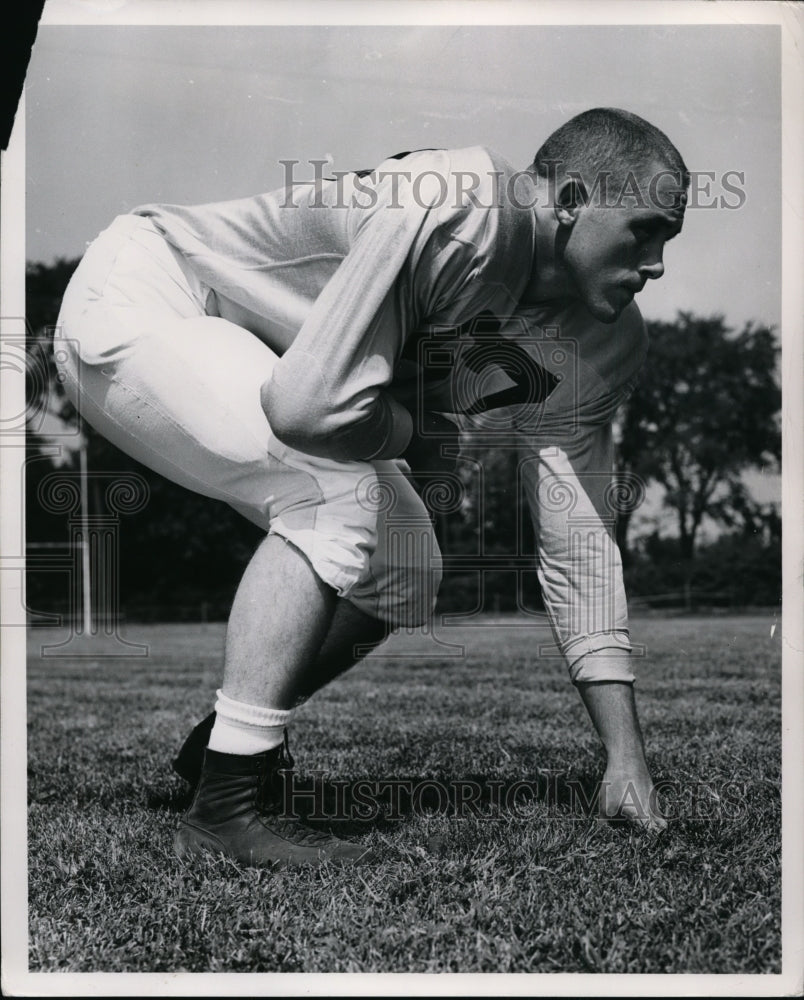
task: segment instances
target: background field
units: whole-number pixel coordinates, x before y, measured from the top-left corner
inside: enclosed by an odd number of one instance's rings
[[[634,622],[634,638],[647,646],[637,690],[650,758],[673,820],[669,833],[655,840],[599,823],[580,809],[572,789],[590,795],[603,770],[603,753],[559,660],[533,654],[547,633],[515,626],[516,620],[440,629],[441,646],[419,635],[402,636],[300,709],[290,742],[301,777],[324,770],[326,801],[332,803],[337,780],[436,779],[445,785],[474,780],[482,790],[479,814],[459,815],[427,795],[401,797],[397,819],[389,791],[385,813],[370,822],[337,821],[332,828],[379,851],[380,863],[355,873],[327,869],[275,875],[212,861],[185,865],[172,857],[171,840],[187,791],[168,765],[186,730],[208,711],[218,679],[224,628],[219,625],[127,626],[126,638],[150,645],[144,659],[42,658],[41,647],[65,638],[65,632],[31,630],[28,702],[30,971],[501,972],[766,973],[780,971],[780,642],[771,613],[749,617],[644,619]],[[504,806],[494,802],[524,777],[532,784]]]

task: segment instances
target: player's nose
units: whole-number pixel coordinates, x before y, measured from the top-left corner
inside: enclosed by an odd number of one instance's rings
[[[662,277],[665,270],[663,262],[660,258],[651,262],[647,262],[640,266],[639,270],[641,275],[646,279],[658,279]]]

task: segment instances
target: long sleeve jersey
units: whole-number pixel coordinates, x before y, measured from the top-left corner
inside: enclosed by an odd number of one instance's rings
[[[248,328],[282,356],[263,390],[263,406],[276,436],[295,448],[339,460],[394,458],[403,452],[412,434],[411,414],[388,391],[406,343],[437,326],[459,325],[486,310],[502,318],[514,312],[534,270],[534,213],[526,207],[528,178],[482,146],[464,149],[424,151],[385,161],[367,176],[354,173],[239,200],[198,206],[146,205],[134,211],[149,218],[212,291],[206,309]]]

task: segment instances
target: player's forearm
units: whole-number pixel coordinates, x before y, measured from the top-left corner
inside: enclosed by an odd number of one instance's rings
[[[563,531],[541,531],[539,539],[539,577],[545,604],[557,644],[564,656],[572,683],[608,681],[633,682],[626,599],[618,551],[607,532],[588,523],[582,529],[583,543],[573,537],[573,529],[567,525]]]
[[[619,769],[626,769],[636,777],[642,770],[647,771],[643,738],[637,715],[634,692],[630,685],[615,683],[585,683],[577,685],[580,695],[605,748],[609,763]]]
[[[382,390],[353,403],[334,408],[327,393],[307,393],[305,385],[310,372],[297,371],[295,378],[270,379],[263,385],[261,395],[262,407],[276,437],[285,444],[298,450],[337,461],[362,461],[391,459],[400,456],[408,446],[412,432],[412,418],[408,410]]]
[[[608,435],[605,429],[591,433],[586,449],[576,440],[576,452],[572,457],[562,447],[532,447],[523,468],[529,503],[533,514],[539,563],[538,573],[545,604],[559,649],[564,654],[572,683],[611,681],[632,682],[627,606],[620,554],[614,538],[605,498],[610,474],[601,470],[611,467]]]
[[[362,417],[353,423],[341,427],[333,436],[330,449],[325,453],[336,460],[378,461],[396,458],[402,455],[411,440],[413,421],[410,413],[385,392],[380,392],[370,410]]]

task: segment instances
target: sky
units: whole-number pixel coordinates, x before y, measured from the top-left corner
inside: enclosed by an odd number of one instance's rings
[[[780,320],[780,79],[779,28],[771,25],[669,26],[192,26],[168,27],[40,25],[26,83],[27,259],[48,262],[81,254],[86,244],[117,215],[145,202],[200,203],[250,195],[282,185],[286,174],[280,160],[299,159],[297,176],[312,177],[311,160],[331,157],[333,170],[372,167],[388,155],[406,149],[484,144],[524,168],[548,133],[573,115],[594,105],[623,107],[642,115],[668,133],[693,171],[701,172],[699,205],[688,210],[683,234],[666,248],[666,277],[650,283],[638,300],[647,319],[672,319],[680,308],[705,315],[721,313],[736,327],[749,320],[776,325]],[[743,195],[730,195],[723,185],[728,171],[732,182]],[[721,195],[730,203],[743,202],[734,210],[717,204]]]

